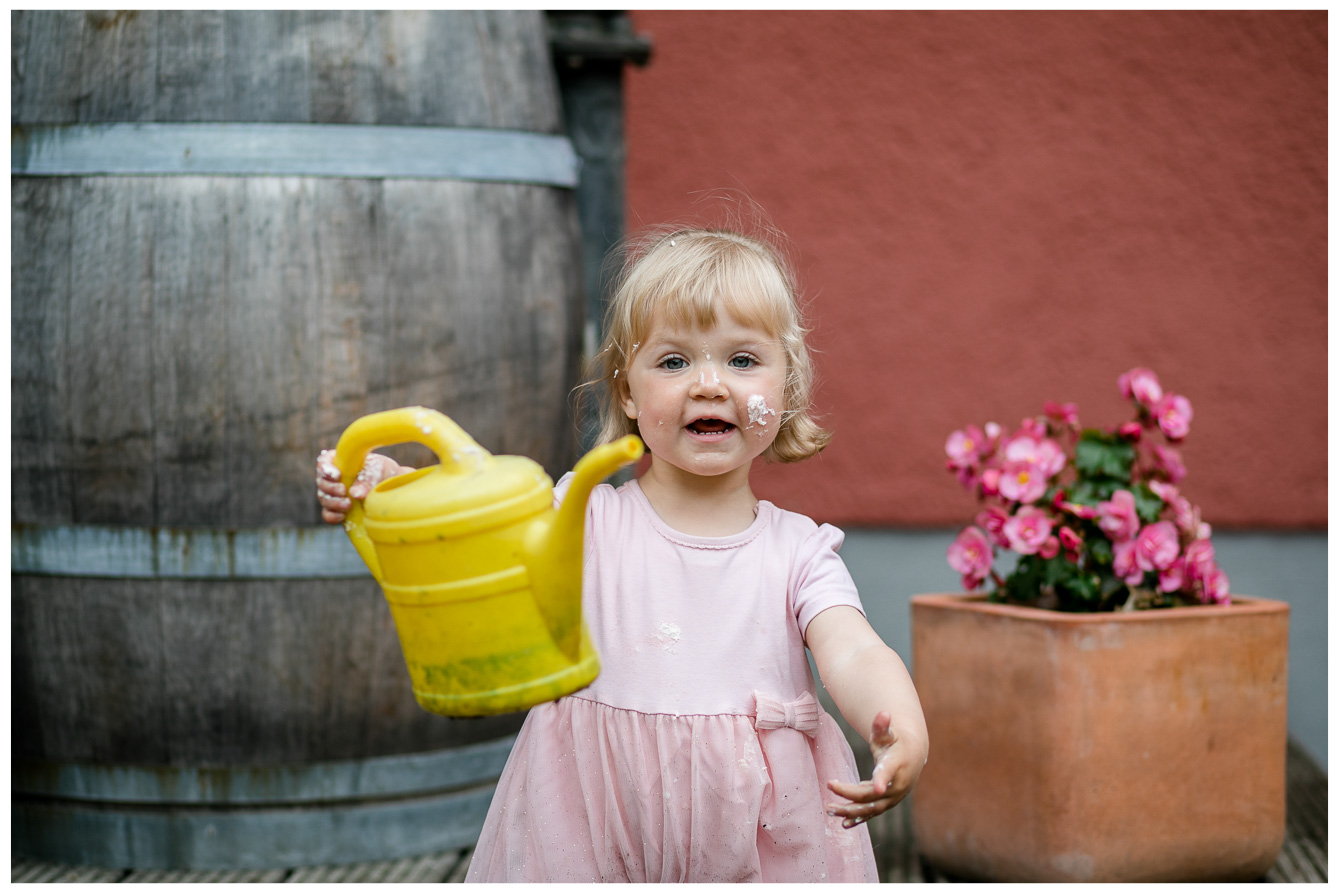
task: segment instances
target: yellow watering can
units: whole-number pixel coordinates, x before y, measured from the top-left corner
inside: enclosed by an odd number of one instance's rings
[[[586,502],[593,487],[618,468],[641,457],[643,446],[634,435],[595,449],[580,460],[560,509],[553,508],[553,481],[532,459],[516,456],[492,456],[445,415],[421,406],[372,414],[350,424],[337,443],[335,461],[350,488],[370,449],[398,443],[419,442],[434,450],[441,463],[383,481],[347,512],[344,528],[388,600],[418,703],[429,712],[455,716],[475,716],[520,710],[577,691],[595,679],[600,666],[581,615],[581,578]]]

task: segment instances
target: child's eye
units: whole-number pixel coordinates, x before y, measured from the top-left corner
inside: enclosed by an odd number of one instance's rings
[[[745,369],[752,367],[757,363],[756,359],[747,355],[738,355],[733,357],[729,361],[729,365],[734,368]]]
[[[662,360],[659,365],[669,371],[679,371],[686,367],[687,364],[683,357],[676,356],[669,356]]]

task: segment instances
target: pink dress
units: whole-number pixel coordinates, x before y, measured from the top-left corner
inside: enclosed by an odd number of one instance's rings
[[[862,610],[853,582],[837,552],[843,533],[762,500],[750,528],[724,538],[693,537],[672,530],[657,516],[635,481],[618,489],[602,484],[593,491],[587,515],[583,612],[602,665],[600,677],[580,692],[531,709],[498,784],[467,875],[467,881],[590,882],[878,881],[868,828],[842,829],[840,819],[826,815],[827,779],[856,780],[854,756],[837,723],[818,706],[802,635],[810,620],[826,608],[845,604]],[[571,475],[558,482],[559,499]]]

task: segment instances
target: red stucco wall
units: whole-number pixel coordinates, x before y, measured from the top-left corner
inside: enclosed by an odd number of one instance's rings
[[[824,520],[854,525],[934,525],[966,522],[975,506],[943,467],[943,442],[954,427],[994,420],[1011,427],[1050,400],[1077,402],[1084,424],[1111,425],[1128,419],[1115,379],[1134,365],[1153,367],[1167,389],[1189,396],[1196,414],[1183,451],[1190,474],[1181,487],[1216,527],[1324,527],[1327,515],[1327,13],[634,12],[635,28],[655,41],[651,64],[626,76],[629,225],[648,224],[698,214],[703,190],[737,189],[758,202],[789,237],[811,307],[820,376],[817,405],[837,434],[828,451],[800,465],[760,468],[754,479],[760,495]]]

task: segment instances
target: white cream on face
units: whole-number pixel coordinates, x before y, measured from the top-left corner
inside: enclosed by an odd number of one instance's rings
[[[750,425],[756,425],[767,426],[766,416],[777,414],[767,405],[765,397],[761,394],[754,394],[747,400],[747,411]]]

